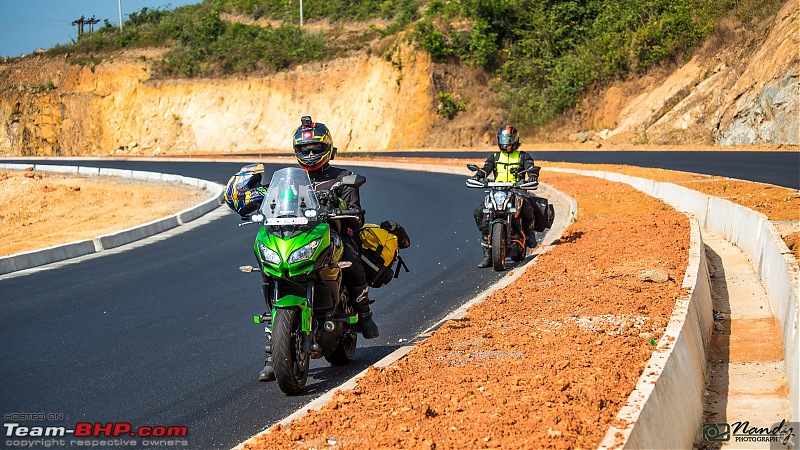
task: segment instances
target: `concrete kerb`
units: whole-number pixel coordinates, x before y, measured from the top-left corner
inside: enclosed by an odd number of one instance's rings
[[[750,257],[770,299],[772,310],[781,325],[783,340],[785,368],[789,382],[789,397],[792,403],[793,415],[792,421],[797,421],[800,408],[798,353],[798,292],[800,288],[798,264],[769,220],[764,215],[726,200],[713,197],[669,183],[658,182],[651,188],[647,180],[616,173],[612,174],[594,171],[560,168],[547,168],[551,171],[591,176],[623,182],[665,201],[677,209],[694,215],[699,221],[699,226],[721,236],[744,251]],[[666,422],[647,424],[643,421],[641,426],[648,434],[659,435],[659,430]],[[692,438],[696,437],[697,430],[679,430],[671,426],[673,434],[681,432]],[[627,446],[627,441],[604,441],[604,445]],[[687,411],[686,414],[702,414],[702,407],[697,411]],[[658,382],[672,383],[674,381],[659,377]],[[637,444],[631,441],[630,448],[636,448]],[[677,374],[682,378],[686,374]],[[670,442],[677,436],[671,436]],[[671,404],[667,409],[674,408]]]
[[[0,163],[0,169],[13,170],[33,169],[39,171],[77,174],[89,176],[114,176],[152,181],[179,183],[206,190],[211,193],[211,197],[191,207],[172,215],[114,233],[96,237],[91,240],[84,240],[38,250],[0,257],[0,275],[86,255],[121,246],[163,232],[194,220],[215,209],[223,203],[224,186],[214,182],[177,175],[119,169],[103,169],[92,167],[53,165]]]
[[[497,290],[507,286],[521,276],[536,261],[535,257],[548,251],[553,248],[567,226],[577,220],[577,203],[572,197],[545,184],[540,182],[538,193],[549,199],[558,209],[553,226],[542,239],[543,244],[534,250],[525,264],[515,268],[500,280],[452,312],[436,324],[416,337],[407,344],[397,349],[374,364],[373,367],[386,367],[408,354],[415,346],[429,337],[437,329],[448,321],[463,318],[469,308],[473,305],[481,302]],[[354,166],[389,168],[399,170],[419,171],[470,176],[471,172],[466,169],[450,166],[440,166],[424,164],[348,161],[347,165]],[[304,416],[310,411],[318,410],[330,402],[337,391],[352,389],[357,385],[358,380],[366,374],[367,368],[339,386],[330,390],[302,407],[276,424],[287,426],[293,421]],[[234,447],[233,450],[242,450],[247,442],[257,437],[268,434],[272,425],[268,425],[265,429]]]
[[[711,289],[698,220],[690,218],[690,242],[688,266],[681,286],[690,292],[678,300],[666,329],[629,398],[616,417],[625,423],[624,427],[610,426],[599,448],[692,448],[697,433],[702,423],[705,376],[707,367],[707,353],[713,325]]]

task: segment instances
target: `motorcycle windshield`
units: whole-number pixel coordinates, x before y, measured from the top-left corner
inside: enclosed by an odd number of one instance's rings
[[[303,225],[309,223],[309,219],[315,221],[319,204],[312,188],[308,173],[302,168],[285,168],[274,172],[265,198],[261,206],[261,211],[264,215],[266,225],[274,226],[291,225]]]

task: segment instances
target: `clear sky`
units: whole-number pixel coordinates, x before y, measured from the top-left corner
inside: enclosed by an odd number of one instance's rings
[[[171,9],[188,4],[201,3],[201,0],[0,0],[0,56],[13,57],[31,53],[40,48],[46,49],[58,44],[66,44],[77,38],[77,27],[71,24],[82,16],[88,19],[93,16],[100,20],[95,29],[103,25],[103,20],[108,19],[113,25],[119,25],[120,2],[123,22],[127,20],[128,14],[139,11],[144,7],[150,8]],[[89,31],[89,27],[84,25],[84,31]]]

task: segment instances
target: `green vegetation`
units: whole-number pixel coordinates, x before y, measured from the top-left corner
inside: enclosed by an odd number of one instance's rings
[[[665,62],[686,60],[697,45],[714,32],[721,18],[731,12],[746,27],[777,10],[786,0],[362,0],[304,0],[304,21],[311,23],[325,18],[334,25],[329,31],[311,32],[299,26],[299,2],[292,0],[206,0],[201,4],[185,6],[173,10],[145,8],[129,16],[122,30],[108,22],[96,32],[82,36],[78,41],[51,49],[50,54],[70,53],[70,61],[95,67],[98,53],[129,48],[165,47],[169,50],[154,65],[159,76],[205,76],[262,70],[277,71],[301,63],[332,58],[354,48],[363,48],[363,41],[344,43],[335,40],[338,24],[347,21],[384,20],[364,27],[384,37],[408,30],[418,46],[428,52],[434,61],[470,65],[487,71],[496,99],[518,125],[541,125],[573,107],[591,90],[647,70]],[[450,119],[466,107],[447,93],[439,93],[439,114]],[[262,20],[262,25],[225,21],[226,14]],[[402,71],[402,62],[393,60],[394,49],[383,56]]]
[[[422,19],[415,24],[418,42],[436,62],[455,61],[481,66],[495,76],[494,89],[510,117],[521,125],[541,125],[575,105],[591,88],[634,73],[644,73],[655,65],[687,56],[695,46],[714,31],[721,17],[734,9],[739,20],[757,20],[756,9],[775,11],[781,0],[552,0],[543,2],[530,0],[431,0]]]
[[[205,3],[199,5],[185,6],[171,11],[143,8],[140,12],[131,14],[121,31],[106,20],[104,26],[94,33],[88,34],[70,45],[58,46],[50,50],[51,54],[73,53],[86,54],[112,50],[166,46],[171,48],[156,65],[157,73],[163,76],[185,75],[189,77],[246,72],[258,69],[277,70],[286,69],[291,63],[302,63],[331,57],[336,49],[326,44],[324,36],[320,33],[309,32],[292,25],[268,26],[264,27],[223,21],[220,17],[221,11]]]
[[[55,55],[67,53],[83,55],[123,49],[155,47],[166,47],[170,49],[156,65],[157,73],[162,76],[203,76],[247,72],[259,69],[278,71],[295,64],[332,58],[344,50],[328,43],[323,33],[307,31],[299,26],[299,5],[295,2],[280,0],[207,0],[200,4],[183,6],[173,10],[145,8],[130,15],[121,30],[106,19],[103,26],[93,33],[84,34],[80,39],[67,45],[56,46],[48,52]],[[418,7],[414,0],[388,1],[304,0],[304,18],[311,21],[326,18],[335,22],[350,20],[391,19],[386,29],[372,28],[383,35],[394,34],[410,23],[418,19]],[[278,24],[264,26],[224,21],[220,16],[225,13],[243,15],[256,19],[274,19]],[[76,63],[85,63],[85,56],[74,59]]]
[[[41,83],[37,86],[36,91],[37,93],[49,91],[55,89],[56,87],[53,81],[51,80],[47,80],[49,81],[45,84],[46,83]]]
[[[304,20],[317,20],[326,18],[332,21],[362,21],[377,18],[389,20],[408,7],[411,1],[407,0],[394,1],[390,0],[303,0],[303,14]],[[265,18],[279,20],[294,23],[299,23],[300,16],[299,1],[273,0],[206,0],[205,4],[213,7],[219,10],[248,16],[254,19]]]
[[[438,95],[439,103],[437,109],[437,114],[452,120],[458,113],[466,110],[466,103],[457,100],[457,97],[450,93],[440,92]]]

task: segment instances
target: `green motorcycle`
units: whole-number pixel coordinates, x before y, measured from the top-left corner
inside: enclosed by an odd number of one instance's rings
[[[342,281],[342,270],[351,264],[347,261],[342,261],[343,243],[337,232],[337,221],[346,218],[359,218],[365,211],[344,209],[338,197],[338,190],[345,186],[360,187],[367,179],[359,175],[348,176],[328,190],[315,191],[305,170],[298,168],[285,168],[275,172],[259,211],[250,217],[250,222],[262,225],[256,237],[254,248],[259,272],[262,276],[264,296],[268,311],[254,317],[255,323],[265,324],[266,346],[265,351],[272,356],[276,381],[282,391],[289,395],[299,393],[305,388],[311,359],[324,357],[332,365],[349,364],[355,354],[358,333],[356,327],[358,317],[348,301],[348,292]],[[239,270],[252,273],[257,268],[242,265]]]

